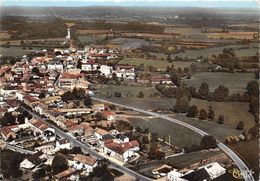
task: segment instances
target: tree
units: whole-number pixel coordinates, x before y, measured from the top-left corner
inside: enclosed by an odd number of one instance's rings
[[[188,117],[195,117],[198,113],[198,109],[196,105],[192,105],[194,106],[190,106],[188,109],[187,114]]]
[[[158,143],[153,143],[155,144],[151,144],[150,149],[148,153],[148,157],[151,159],[158,159],[160,160],[165,157],[165,153],[159,150],[159,148],[157,144]]]
[[[256,124],[251,128],[249,129],[248,133],[251,134],[252,137],[254,138],[258,136],[259,136],[259,124],[258,123],[254,123]]]
[[[187,96],[182,96],[181,98],[177,99],[176,104],[174,107],[174,111],[178,113],[186,113],[188,111],[190,98]]]
[[[256,119],[259,115],[259,99],[258,98],[253,96],[254,97],[251,97],[249,105],[249,112],[253,114],[255,117]]]
[[[63,171],[68,168],[68,163],[66,158],[63,154],[59,153],[58,153],[54,158],[52,162],[52,167],[54,175],[55,174],[60,173],[62,171]]]
[[[211,135],[205,135],[201,140],[200,145],[205,149],[207,149],[216,148],[217,144],[217,142],[215,138]]]
[[[80,69],[82,68],[82,64],[81,60],[78,60],[77,63],[77,68]]]
[[[112,80],[116,82],[118,81],[118,79],[116,73],[112,73]]]
[[[44,93],[42,92],[41,92],[38,97],[40,99],[42,99],[46,97]]]
[[[32,69],[32,73],[33,73],[37,75],[41,74],[40,73],[39,69],[37,68],[39,67],[35,67]]]
[[[1,120],[1,122],[2,126],[6,126],[15,124],[16,119],[12,114],[11,112],[6,112]]]
[[[114,95],[114,97],[121,98],[121,93],[119,92],[115,92]]]
[[[141,128],[138,126],[136,127],[135,128],[136,132],[141,132]]]
[[[156,133],[152,133],[151,136],[151,141],[153,142],[157,142],[158,140],[158,134]]]
[[[258,97],[259,93],[259,85],[257,81],[253,80],[254,81],[250,81],[247,85],[246,89],[248,94],[251,96]]]
[[[167,57],[167,61],[171,63],[172,61],[171,55],[168,55]]]
[[[224,116],[222,115],[220,115],[218,119],[218,123],[221,124],[225,123],[224,122]]]
[[[141,91],[139,92],[137,97],[140,98],[144,98],[144,93]]]
[[[213,111],[212,106],[210,106],[209,109],[207,117],[212,120],[213,120],[215,116],[214,109]]]
[[[203,109],[201,109],[200,112],[199,119],[204,120],[207,118],[207,111]]]
[[[237,125],[236,129],[241,130],[243,130],[245,125],[244,126],[244,122],[243,121],[239,121],[238,125]]]
[[[86,95],[84,99],[84,105],[88,107],[92,106],[92,101],[90,96],[88,95]]]
[[[209,91],[209,87],[207,83],[205,82],[203,82],[200,87],[198,91],[198,96],[199,94],[200,98],[205,99],[207,98]]]
[[[221,102],[228,101],[229,101],[230,97],[229,99],[229,89],[221,85],[217,88],[216,88],[213,94],[214,100],[217,101]]]

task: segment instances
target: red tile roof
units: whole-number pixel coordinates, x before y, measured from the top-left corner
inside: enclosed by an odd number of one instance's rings
[[[30,125],[31,124],[35,127],[41,130],[42,131],[46,130],[48,127],[48,125],[39,120],[34,119],[30,121]]]
[[[95,164],[97,160],[95,158],[88,156],[80,154],[78,154],[72,159],[75,161],[77,161],[88,165],[93,166]]]
[[[7,127],[3,127],[1,130],[1,133],[6,137],[10,134],[15,134],[11,129]]]
[[[7,67],[2,67],[0,70],[0,75],[1,75],[6,72],[12,69],[11,68],[10,66],[5,66]]]
[[[106,144],[105,143],[105,147],[106,147],[115,152],[121,155],[132,148],[139,146],[139,143],[135,140],[130,142],[125,143],[121,143],[121,144],[114,142]]]
[[[111,115],[115,115],[115,113],[110,111],[102,111],[101,113],[105,116],[107,117]]]

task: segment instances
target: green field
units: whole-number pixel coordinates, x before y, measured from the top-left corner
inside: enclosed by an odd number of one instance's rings
[[[184,61],[175,61],[171,63],[170,63],[165,60],[150,60],[134,58],[125,58],[118,63],[122,64],[126,64],[138,66],[142,64],[144,64],[145,67],[153,66],[160,69],[165,69],[168,67],[166,66],[171,66],[173,64],[175,68],[183,68],[188,67],[190,66],[192,62]]]
[[[105,39],[105,35],[99,35],[95,36],[87,35],[79,35],[78,38],[80,41],[80,42],[88,44],[98,42],[96,41],[101,41]]]
[[[177,57],[176,56],[184,58],[186,57],[189,58],[193,58],[195,59],[201,56],[206,57],[213,55],[217,55],[221,53],[222,53],[223,49],[226,48],[233,48],[237,57],[241,57],[257,55],[255,54],[257,53],[259,48],[258,44],[254,43],[253,43],[249,45],[231,45],[219,47],[210,48],[198,50],[188,50],[185,52],[174,54],[173,53],[173,57]]]
[[[220,85],[222,85],[228,88],[229,88],[230,93],[239,93],[244,92],[248,82],[254,79],[254,77],[253,73],[215,73],[207,72],[203,72],[201,73],[197,73],[190,79],[183,80],[182,82],[188,85],[188,86],[192,86],[196,88],[198,90],[202,82],[204,82],[208,83],[209,87],[212,92]]]
[[[31,50],[27,50],[20,47],[9,47],[11,48],[0,47],[0,55],[5,56],[22,56],[28,54],[30,51]]]
[[[161,94],[153,87],[133,86],[119,85],[121,86],[115,85],[104,85],[106,86],[102,86],[96,87],[97,91],[96,96],[103,98],[107,98],[106,97],[108,91],[110,96],[111,94],[113,96],[109,100],[120,103],[134,106],[140,108],[149,110],[153,109],[162,108],[167,108],[165,109],[172,108],[175,104],[175,99],[173,98],[160,97],[160,98],[151,97],[148,95],[152,94],[157,93]],[[122,96],[121,98],[117,98],[113,97],[114,96],[114,92],[119,92],[123,95]],[[137,94],[141,91],[143,92],[145,97],[143,98],[137,98]],[[129,93],[129,91],[132,96],[133,97],[127,96]]]
[[[111,96],[110,100],[119,103],[137,107],[138,108],[149,110],[160,109],[168,109],[173,108],[176,102],[175,98],[157,97],[150,97],[150,94],[159,93],[154,87],[133,86],[121,85],[120,86],[116,85],[105,85],[97,87],[97,91],[96,96],[103,98],[107,98],[106,97],[108,91]],[[195,99],[194,98],[190,101],[190,105],[197,105],[198,109],[203,109],[208,110],[209,106],[213,107],[215,114],[215,118],[218,119],[219,115],[224,115],[225,119],[224,126],[230,127],[230,131],[234,130],[240,120],[245,122],[245,128],[247,129],[251,128],[254,124],[254,118],[251,113],[248,112],[249,106],[248,108],[248,103],[238,102],[209,102],[205,100]],[[121,92],[122,96],[121,98],[115,98],[114,95],[115,92]],[[145,98],[137,98],[137,96],[141,90],[144,94]],[[222,126],[216,123],[215,126],[223,128]]]
[[[244,121],[245,125],[245,129],[248,129],[255,125],[253,124],[255,123],[254,118],[252,114],[248,112],[249,108],[249,107],[248,103],[238,102],[209,102],[204,100],[196,99],[192,99],[190,103],[190,105],[197,105],[198,109],[203,109],[208,110],[209,106],[213,106],[212,107],[215,113],[215,118],[218,119],[219,115],[223,115],[225,119],[224,125],[232,127],[234,129],[237,125],[239,121]],[[217,124],[216,126],[221,126]]]
[[[184,127],[174,123],[158,118],[150,119],[146,121],[142,119],[136,118],[131,118],[129,119],[134,127],[138,126],[143,129],[148,128],[151,133],[156,132],[154,133],[158,133],[159,137],[162,138],[165,136],[168,138],[169,135],[171,138],[171,143],[176,146],[180,147],[189,146],[193,144],[200,144],[201,139],[200,135]]]
[[[255,159],[259,157],[259,140],[257,139],[254,140],[246,142],[242,142],[235,144],[230,145],[231,148],[241,157],[245,160],[249,167],[250,168],[252,168],[255,173],[259,175],[259,170],[260,172],[259,165],[259,159]],[[258,179],[258,176],[257,177]]]

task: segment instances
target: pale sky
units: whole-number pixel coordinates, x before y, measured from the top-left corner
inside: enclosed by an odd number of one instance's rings
[[[259,5],[257,0],[0,0],[2,6],[41,6],[45,7],[52,6],[71,7],[92,6],[144,6],[165,7],[211,7],[215,8],[219,7],[234,8],[258,8]]]

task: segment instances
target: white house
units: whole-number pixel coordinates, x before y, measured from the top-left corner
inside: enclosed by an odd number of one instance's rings
[[[48,70],[52,70],[63,71],[63,64],[61,62],[55,61],[57,62],[51,62],[47,64],[47,66]]]
[[[57,141],[56,142],[56,149],[60,150],[63,149],[71,149],[72,147],[70,142],[66,139],[62,139]]]
[[[129,158],[133,157],[136,151],[139,151],[139,143],[135,140],[130,142],[124,143],[120,143],[120,144],[115,142],[111,142],[105,143],[104,149],[104,153],[116,158],[123,161],[123,162],[127,162],[129,159]]]
[[[112,74],[112,67],[110,66],[105,65],[101,65],[99,70],[100,70],[101,73],[105,75],[103,76],[110,77]]]
[[[187,180],[180,178],[184,175],[183,174],[178,172],[177,170],[174,170],[170,172],[167,174],[167,179],[170,181],[185,181]]]
[[[76,154],[72,161],[68,164],[71,165],[74,169],[79,170],[83,170],[88,172],[86,173],[89,173],[93,171],[93,167],[94,168],[96,167],[98,163],[96,159],[92,157],[80,154]]]
[[[130,80],[134,80],[135,78],[135,71],[133,66],[117,66],[117,68],[115,72],[117,77],[120,78],[128,79]]]
[[[222,167],[219,163],[215,162],[208,164],[202,167],[199,167],[202,169],[203,168],[207,171],[210,176],[210,180],[211,178],[212,180],[226,173],[226,169]]]

